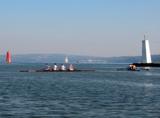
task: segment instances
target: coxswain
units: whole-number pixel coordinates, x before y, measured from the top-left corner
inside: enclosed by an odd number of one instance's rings
[[[50,67],[47,63],[46,66],[45,70],[47,71],[50,71],[51,69],[51,65]]]

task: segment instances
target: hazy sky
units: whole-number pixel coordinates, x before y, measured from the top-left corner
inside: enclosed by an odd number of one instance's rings
[[[114,56],[141,55],[141,40],[143,40],[143,35],[146,34],[150,42],[151,50],[152,54],[160,54],[160,0],[0,0],[0,54],[4,54],[8,50],[15,54],[38,53],[59,53],[70,54],[85,55],[102,56],[107,57]]]

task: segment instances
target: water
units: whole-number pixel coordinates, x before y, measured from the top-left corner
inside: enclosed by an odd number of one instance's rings
[[[152,69],[149,71],[131,72],[123,70],[119,70],[119,68],[123,68],[127,65],[119,64],[106,64],[104,65],[100,64],[98,65],[94,64],[86,65],[88,64],[77,65],[78,68],[87,68],[96,69],[96,72],[89,72],[61,73],[24,73],[18,72],[19,70],[30,69],[34,68],[35,69],[43,67],[42,64],[15,64],[11,65],[0,65],[0,118],[109,118],[155,118],[160,117],[160,69]]]

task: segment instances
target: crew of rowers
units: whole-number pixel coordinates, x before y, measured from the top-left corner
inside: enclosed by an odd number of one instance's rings
[[[75,67],[71,64],[69,64],[68,68],[63,64],[62,64],[59,66],[55,63],[53,67],[52,67],[47,64],[47,67],[44,69],[47,71],[74,71],[75,69]]]

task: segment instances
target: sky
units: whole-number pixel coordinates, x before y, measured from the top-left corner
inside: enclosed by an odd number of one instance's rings
[[[151,53],[154,54],[160,54],[160,0],[0,0],[0,54],[4,54],[8,49],[14,54],[28,54],[41,53],[52,54],[56,53],[65,54],[73,54],[80,55],[99,56],[105,57],[122,56],[132,56],[141,55],[141,42],[145,34],[147,39],[150,41]]]

